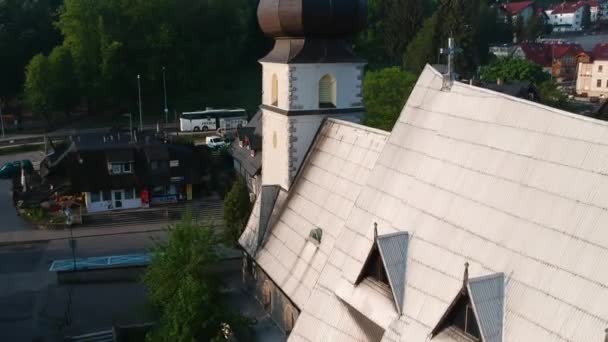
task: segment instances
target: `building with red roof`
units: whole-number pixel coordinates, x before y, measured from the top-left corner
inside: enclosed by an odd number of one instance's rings
[[[517,23],[520,19],[526,25],[534,14],[535,10],[534,1],[521,1],[519,2],[511,2],[503,4],[500,7],[503,18],[507,23],[509,16],[511,19],[513,24]]]
[[[589,61],[589,55],[584,51],[580,45],[569,43],[540,43],[526,42],[518,45],[513,53],[513,57],[526,59],[533,63],[540,65],[546,71],[552,75],[554,79],[560,82],[564,82],[573,81],[576,77],[576,67],[579,62],[584,62]]]
[[[586,23],[586,22],[590,22],[590,5],[588,0],[581,0],[574,2],[565,2],[552,6],[545,10],[549,20],[548,24],[552,25],[554,32],[566,32],[581,31]]]

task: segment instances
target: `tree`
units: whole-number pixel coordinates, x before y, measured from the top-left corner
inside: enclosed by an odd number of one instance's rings
[[[525,35],[528,40],[534,40],[540,36],[544,33],[545,33],[545,29],[544,24],[542,20],[539,15],[535,14],[533,14],[525,28]]]
[[[480,69],[480,78],[485,81],[492,82],[501,79],[506,82],[513,81],[530,81],[539,84],[549,79],[550,75],[543,71],[542,67],[536,64],[530,62],[524,59],[516,58],[497,59],[495,62]]]
[[[48,120],[51,111],[53,107],[52,90],[49,86],[51,78],[50,77],[50,68],[48,60],[44,55],[40,54],[34,56],[26,68],[25,93],[26,102],[34,113]]]
[[[393,65],[401,63],[403,54],[407,46],[421,26],[423,20],[424,8],[423,0],[386,0],[384,3],[384,47],[388,57]]]
[[[392,129],[402,110],[415,84],[417,78],[415,75],[405,71],[398,67],[392,67],[375,71],[371,71],[366,74],[364,80],[364,100],[367,112],[365,119],[365,125],[389,131]]]
[[[186,214],[180,223],[169,227],[167,243],[157,242],[152,252],[152,260],[142,280],[149,290],[149,298],[159,312],[158,326],[146,336],[148,341],[180,341],[187,342],[201,340],[211,340],[221,334],[223,324],[228,324],[235,335],[241,337],[250,333],[250,321],[225,309],[220,288],[221,282],[211,269],[219,260],[217,249],[218,241],[211,227],[194,222],[190,214]]]
[[[583,11],[581,21],[581,26],[585,29],[590,28],[591,26],[591,19],[590,8],[589,4],[587,4],[583,6]]]
[[[540,94],[541,102],[544,104],[549,106],[566,110],[569,110],[569,108],[566,94],[559,89],[557,83],[552,80],[547,80],[540,83],[538,87]]]
[[[437,30],[437,18],[438,14],[436,13],[425,20],[421,29],[416,35],[412,41],[407,47],[404,58],[404,65],[406,69],[416,74],[419,74],[427,63],[433,63],[437,60],[438,48],[439,44]]]
[[[368,62],[370,67],[374,68],[385,65],[389,63],[383,44],[384,30],[384,11],[383,0],[369,0],[367,6],[368,10],[367,25],[366,29],[359,33],[355,39],[355,48],[356,52],[365,58]]]
[[[0,4],[0,63],[2,71],[0,86],[0,98],[14,98],[20,95],[24,89],[25,77],[25,68],[35,54],[39,53],[46,54],[60,41],[60,35],[53,25],[56,11],[62,0],[2,0]]]
[[[68,116],[71,109],[78,104],[79,98],[79,92],[78,81],[71,53],[68,49],[62,46],[57,46],[48,57],[49,65],[49,74],[50,82],[47,86],[51,89],[52,106],[54,110],[63,111]]]
[[[225,232],[224,237],[227,244],[232,245],[236,245],[240,236],[245,228],[248,219],[251,212],[251,202],[249,196],[249,192],[246,184],[242,177],[238,177],[237,181],[235,181],[231,189],[226,196],[224,200],[224,210]]]
[[[438,42],[442,45],[436,47],[436,49],[443,46],[447,43],[449,37],[453,37],[457,46],[463,51],[455,57],[455,62],[461,74],[472,73],[476,70],[475,45],[474,37],[475,35],[475,23],[476,15],[480,0],[442,0],[438,10],[439,36]]]

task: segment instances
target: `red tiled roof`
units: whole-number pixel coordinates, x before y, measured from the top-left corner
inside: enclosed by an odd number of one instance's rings
[[[552,14],[563,14],[574,13],[581,7],[588,4],[587,1],[578,1],[576,2],[565,2],[551,7],[550,10],[552,10]]]
[[[551,56],[547,53],[547,49],[545,44],[533,43],[522,43],[519,45],[528,60],[536,64],[547,67],[551,66]]]
[[[550,67],[554,58],[559,59],[569,54],[575,56],[584,52],[581,46],[577,44],[566,43],[549,43],[545,44],[539,43],[523,43],[519,45],[528,60],[536,64],[546,67]]]
[[[571,55],[576,55],[584,51],[580,45],[576,44],[554,44],[549,46],[553,46],[553,49],[552,54],[554,58],[560,58],[569,53],[573,54]]]
[[[592,55],[593,59],[598,60],[608,60],[608,43],[601,43],[603,44],[598,44],[594,47],[592,51]]]
[[[519,13],[525,9],[533,5],[535,3],[532,1],[524,1],[520,2],[515,2],[504,4],[503,7],[504,10],[512,15],[515,15]]]

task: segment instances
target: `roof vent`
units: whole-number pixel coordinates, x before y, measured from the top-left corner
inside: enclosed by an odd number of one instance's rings
[[[321,228],[311,229],[309,236],[309,240],[311,240],[315,242],[316,244],[320,244],[322,239],[323,232]]]

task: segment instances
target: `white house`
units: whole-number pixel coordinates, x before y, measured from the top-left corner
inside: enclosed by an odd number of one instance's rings
[[[564,32],[581,31],[583,28],[584,20],[584,16],[589,14],[589,4],[583,0],[575,2],[564,2],[549,8],[545,12],[549,19],[548,24],[552,26],[554,32]]]
[[[593,61],[589,63],[579,63],[578,67],[576,89],[577,94],[591,97],[608,98],[608,44],[599,44],[595,46],[592,53]]]

